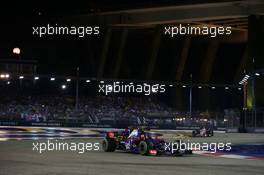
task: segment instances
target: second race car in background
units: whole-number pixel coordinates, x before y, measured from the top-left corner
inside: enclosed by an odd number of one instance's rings
[[[212,128],[208,127],[209,128],[204,127],[200,127],[202,128],[194,130],[192,132],[192,137],[210,137],[214,135],[214,132]]]

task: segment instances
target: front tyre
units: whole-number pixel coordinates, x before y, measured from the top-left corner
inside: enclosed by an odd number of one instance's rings
[[[114,139],[110,139],[110,138],[107,139],[105,138],[102,143],[102,149],[106,152],[114,152],[116,148],[116,143]]]
[[[214,131],[212,129],[210,132],[211,137],[212,136],[214,136]]]
[[[174,149],[173,154],[175,156],[182,156],[184,153],[184,151],[181,147],[180,140],[175,140],[173,146],[173,151]]]

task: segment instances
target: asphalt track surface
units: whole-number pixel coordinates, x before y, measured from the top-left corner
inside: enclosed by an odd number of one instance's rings
[[[142,174],[161,175],[181,174],[184,175],[235,175],[255,175],[259,174],[263,175],[264,169],[264,160],[250,160],[226,158],[205,156],[196,154],[180,157],[162,156],[158,157],[154,156],[143,156],[135,154],[119,152],[107,153],[100,151],[86,151],[85,153],[81,154],[71,151],[48,151],[41,153],[32,150],[33,148],[32,143],[38,140],[10,140],[0,142],[0,174],[9,175],[58,175],[70,175],[74,174],[81,175],[85,174],[92,175],[120,175],[138,175]],[[193,141],[206,142],[225,142],[229,141],[233,144],[240,144],[251,143],[264,144],[264,134],[237,134],[226,133],[222,134],[217,134],[211,138],[185,138]],[[85,142],[101,142],[102,139],[74,138],[76,139],[70,139],[58,140],[65,142],[72,142],[76,143]],[[44,139],[37,141],[42,142],[48,141]]]

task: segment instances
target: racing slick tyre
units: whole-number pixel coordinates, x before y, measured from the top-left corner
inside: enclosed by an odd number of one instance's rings
[[[114,139],[110,139],[110,138],[107,139],[105,138],[102,143],[102,147],[105,152],[114,152],[116,148],[116,143]]]
[[[193,154],[192,150],[185,150],[185,154]]]
[[[183,152],[180,148],[181,144],[180,146],[180,141],[179,140],[175,140],[173,146],[173,151],[174,149],[173,154],[175,156],[182,156],[184,152],[184,150]]]
[[[214,135],[213,130],[208,130],[206,133],[207,138],[208,137],[212,137]]]
[[[142,155],[149,155],[150,145],[145,141],[141,141],[139,144],[139,153]]]
[[[214,136],[214,131],[212,129],[210,132],[210,136]]]

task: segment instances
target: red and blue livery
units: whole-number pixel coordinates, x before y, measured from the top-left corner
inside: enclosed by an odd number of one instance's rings
[[[167,146],[171,144],[167,142],[166,143],[164,139],[160,138],[163,134],[158,134],[145,131],[144,129],[135,128],[133,129],[125,129],[124,131],[116,132],[107,132],[102,144],[102,147],[105,152],[113,152],[116,150],[121,150],[127,152],[135,153],[143,155],[169,155],[180,156],[184,154],[192,154],[192,150],[173,149],[173,151],[172,152],[169,146]]]

